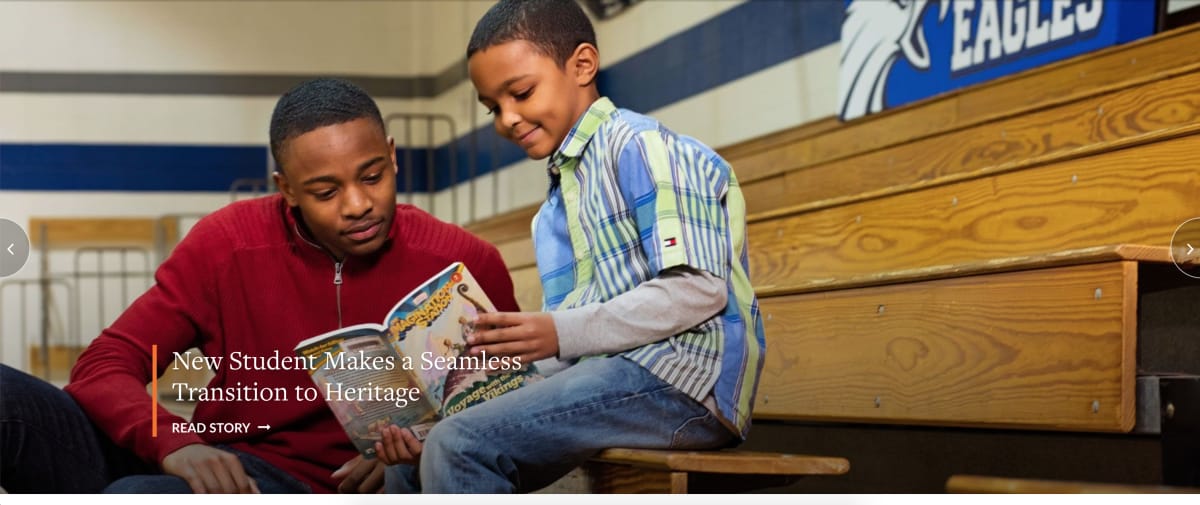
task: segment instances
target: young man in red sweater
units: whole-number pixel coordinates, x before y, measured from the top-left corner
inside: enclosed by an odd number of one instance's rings
[[[373,491],[382,485],[382,467],[361,459],[323,399],[199,402],[191,423],[249,423],[249,433],[198,434],[176,429],[186,421],[159,407],[154,427],[146,385],[170,365],[176,353],[198,346],[207,357],[224,357],[208,387],[234,390],[280,388],[289,392],[314,385],[304,370],[262,370],[241,357],[291,356],[298,341],[346,325],[378,321],[398,299],[452,262],[464,261],[500,311],[517,310],[511,280],[495,247],[410,205],[396,205],[396,153],[377,106],[365,92],[348,82],[326,79],[305,82],[280,97],[270,123],[271,150],[281,170],[274,176],[282,194],[232,204],[199,221],[156,272],[156,285],[139,298],[83,352],[64,391],[10,368],[0,366],[0,483],[8,492],[292,492]],[[157,345],[157,370],[152,370],[151,346]]]

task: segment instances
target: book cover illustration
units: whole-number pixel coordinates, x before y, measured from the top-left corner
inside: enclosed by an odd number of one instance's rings
[[[369,323],[346,327],[307,339],[295,347],[296,354],[308,359],[310,375],[328,405],[360,453],[367,458],[375,458],[374,443],[381,440],[380,429],[392,424],[409,428],[421,441],[439,419],[542,378],[534,365],[509,358],[470,353],[466,339],[475,329],[472,323],[477,314],[496,310],[464,264],[455,262],[401,299],[388,313],[384,325]]]
[[[381,327],[375,324],[362,324],[348,327],[310,339],[297,346],[296,354],[308,358],[312,366],[309,373],[318,390],[354,445],[364,457],[375,458],[375,442],[382,440],[380,429],[392,424],[408,427],[422,439],[437,418],[437,410],[420,396],[420,385],[411,370],[405,370]]]
[[[541,378],[534,364],[516,362],[506,357],[470,354],[466,338],[475,330],[472,323],[477,314],[496,310],[465,266],[456,262],[394,306],[388,318],[389,338],[400,355],[412,357],[418,378],[431,404],[437,408],[440,416],[447,416]]]

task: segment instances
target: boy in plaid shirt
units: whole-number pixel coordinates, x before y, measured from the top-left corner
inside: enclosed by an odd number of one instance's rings
[[[398,427],[385,432],[380,454],[389,465],[388,486],[391,491],[498,493],[532,491],[551,483],[606,447],[706,449],[735,445],[746,437],[765,346],[757,302],[748,277],[744,201],[730,166],[706,145],[671,131],[649,117],[619,108],[597,92],[598,52],[591,22],[572,0],[501,0],[478,22],[468,48],[469,72],[480,101],[494,117],[496,132],[517,144],[533,159],[548,159],[550,190],[533,223],[534,248],[543,289],[543,312],[481,314],[476,322],[483,327],[471,340],[472,352],[538,362],[542,370],[562,369],[546,379],[448,417],[435,426],[423,444]]]

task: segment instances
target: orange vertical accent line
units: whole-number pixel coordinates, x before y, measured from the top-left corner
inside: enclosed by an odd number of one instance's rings
[[[157,438],[157,410],[158,406],[157,401],[158,396],[157,373],[157,345],[152,345],[152,411],[151,415],[152,425],[152,438]]]

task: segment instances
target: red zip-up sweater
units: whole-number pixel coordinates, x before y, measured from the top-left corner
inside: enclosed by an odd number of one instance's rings
[[[224,444],[259,457],[324,493],[337,490],[330,473],[357,454],[323,399],[297,401],[295,389],[315,386],[304,371],[232,370],[231,354],[238,351],[247,356],[291,356],[298,341],[344,326],[370,322],[382,324],[387,312],[400,298],[454,261],[464,261],[499,311],[517,311],[511,279],[497,250],[491,245],[410,205],[398,205],[388,238],[380,250],[370,256],[348,257],[340,264],[311,240],[279,194],[232,204],[200,220],[156,272],[156,285],[143,294],[81,354],[66,388],[92,420],[120,446],[128,448],[147,461],[157,463],[173,451],[191,443]],[[192,423],[229,422],[251,423],[248,434],[208,434],[174,433],[172,424],[186,421],[159,407],[156,437],[152,437],[151,398],[145,391],[153,373],[161,375],[177,352],[198,346],[207,357],[225,357],[208,387],[286,388],[288,401],[250,402],[201,402],[195,407]],[[158,345],[157,370],[151,370],[151,345]],[[170,384],[159,384],[160,391],[170,391]],[[269,424],[269,431],[255,428]]]

